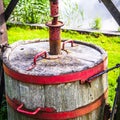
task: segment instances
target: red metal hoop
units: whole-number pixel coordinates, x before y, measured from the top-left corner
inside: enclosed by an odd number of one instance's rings
[[[53,111],[49,112],[50,111],[43,111],[45,112],[37,110],[36,111],[35,113],[37,114],[29,114],[26,112],[21,112],[21,113],[36,119],[49,120],[63,120],[79,117],[89,113],[93,111],[99,107],[103,104],[108,95],[108,90],[106,90],[98,99],[91,103],[85,106],[83,106],[72,111],[58,112],[54,111],[55,110],[54,109],[48,108],[45,109],[50,109],[53,110]],[[19,105],[18,103],[20,103],[20,102],[13,100],[11,100],[6,94],[6,99],[8,103],[13,109],[17,111],[17,109]],[[44,109],[46,108],[42,108]],[[18,112],[20,112],[19,110]]]

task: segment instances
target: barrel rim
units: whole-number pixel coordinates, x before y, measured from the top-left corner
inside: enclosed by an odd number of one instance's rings
[[[46,42],[49,40],[41,40],[37,39],[39,40],[25,41],[21,41],[14,43],[9,47],[11,48],[7,48],[6,53],[8,54],[4,54],[3,58],[4,62],[3,64],[5,73],[11,77],[16,79],[17,80],[25,83],[38,84],[58,84],[71,82],[80,81],[80,83],[85,83],[88,78],[106,69],[107,67],[107,55],[105,51],[101,48],[97,46],[90,43],[83,42],[79,41],[73,41],[76,43],[88,46],[93,48],[98,51],[102,54],[102,60],[93,67],[84,69],[80,71],[75,72],[71,72],[63,74],[58,75],[46,76],[42,75],[44,76],[37,75],[39,76],[27,74],[26,73],[22,73],[19,71],[17,71],[11,68],[11,66],[8,60],[6,59],[8,58],[11,51],[8,52],[8,50],[11,50],[18,46],[19,44],[23,45],[24,43],[24,45],[29,43],[29,44],[40,42]],[[65,41],[64,39],[63,41]]]
[[[29,44],[43,42],[47,42],[50,40],[46,39],[37,39],[33,40],[24,40],[26,41],[22,40],[18,41],[8,46],[3,55],[3,63],[9,67],[11,68],[12,66],[10,64],[8,59],[11,52],[11,51],[20,45],[24,45]],[[87,46],[92,48],[98,51],[101,55],[101,59],[98,61],[96,61],[98,62],[94,64],[98,64],[105,60],[107,56],[107,54],[104,49],[94,44],[81,41],[75,40],[73,40],[74,42],[75,43]],[[60,42],[63,42],[69,39],[64,39]],[[83,68],[86,69],[88,68]],[[17,71],[16,69],[15,71]]]
[[[35,76],[27,74],[20,73],[15,71],[11,69],[7,66],[4,64],[3,63],[4,72],[8,75],[16,80],[26,83],[37,84],[47,85],[52,84],[56,84],[67,83],[71,82],[80,81],[81,84],[86,83],[89,77],[90,77],[98,73],[103,71],[103,70],[107,69],[107,57],[103,62],[99,64],[92,68],[91,68],[78,72],[66,74],[54,76]]]

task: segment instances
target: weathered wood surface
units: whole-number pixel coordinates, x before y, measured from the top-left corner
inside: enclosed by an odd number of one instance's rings
[[[42,107],[46,106],[50,107],[54,107],[58,112],[63,111],[70,111],[88,104],[94,101],[100,97],[105,91],[107,88],[107,82],[106,75],[101,76],[91,83],[91,88],[88,84],[80,85],[79,82],[70,83],[57,85],[45,85],[47,86],[34,85],[22,83],[13,79],[6,75],[5,74],[6,82],[6,93],[11,99],[15,98],[23,103],[24,103],[25,107],[32,110],[36,109],[36,108],[41,106]],[[102,107],[97,109],[91,113],[90,113],[87,115],[74,119],[72,120],[102,120],[104,109],[103,105],[104,106],[105,105],[104,102]],[[31,119],[30,119],[21,114],[19,114],[15,111],[10,109],[12,109],[13,108],[8,108],[8,120],[33,120]]]
[[[78,81],[70,83],[54,85],[39,85],[23,83],[14,79],[9,76],[5,74],[6,94],[11,98],[9,99],[14,99],[14,98],[23,103],[27,109],[29,109],[33,110],[39,107],[45,107],[45,106],[49,107],[53,107],[58,111],[56,112],[61,112],[74,110],[85,105],[87,105],[99,98],[106,90],[108,86],[107,79],[107,75],[105,74],[97,78],[91,83],[91,87],[89,84],[85,84],[81,85]],[[30,58],[32,54],[32,56],[37,53],[35,52],[41,49],[34,48],[34,52],[32,53],[31,54],[31,51],[33,49],[27,50],[30,46],[35,46],[35,44],[26,47],[24,47],[24,45],[21,46],[17,48],[17,47],[11,49],[9,48],[6,52],[4,57],[5,61],[5,64],[9,64],[8,66],[11,68],[21,72],[25,72],[24,68],[25,68],[31,63],[32,59]],[[84,47],[84,45],[80,45],[81,48],[76,49],[74,48],[70,48],[71,52],[72,51],[76,50],[77,55],[69,53],[75,57],[77,56],[78,60],[73,60],[74,63],[76,61],[78,65],[80,63],[77,61],[81,61],[85,64],[81,64],[82,68],[80,69],[84,69],[84,65],[87,65],[88,67],[92,67],[100,62],[106,55],[101,55],[102,53],[96,49],[100,50],[97,47],[89,49],[89,47]],[[104,102],[102,106],[90,113],[86,115],[76,118],[70,120],[102,120],[103,118],[104,107],[105,103]],[[10,107],[8,105],[8,120],[35,120],[31,118],[29,118],[15,111]],[[19,53],[22,58],[23,58],[23,54],[27,54],[26,55],[30,60],[28,65],[26,67],[26,60],[25,58],[24,63],[18,56],[18,54],[13,54],[16,53],[15,50]],[[56,72],[55,75],[60,74],[65,71],[62,71],[63,70],[67,71],[66,70],[66,66],[62,65],[62,68],[60,65],[57,60],[53,60],[58,63],[58,72],[55,71]],[[23,66],[22,67],[17,64],[13,62],[13,56],[18,62],[21,60]],[[36,74],[36,70],[40,75],[43,73],[40,69],[38,72],[38,68],[37,68],[30,73],[32,74]],[[75,69],[72,64],[67,65],[71,68],[67,70]],[[36,44],[36,45],[40,48],[47,45],[45,44],[46,45],[41,44],[41,45]],[[54,72],[52,69],[54,65],[49,69],[50,68],[46,69],[51,71],[49,72]],[[18,52],[22,48],[23,51],[23,46],[26,51]],[[75,66],[78,71],[79,69],[80,71],[79,66]],[[84,48],[87,48],[87,51],[83,51]],[[39,63],[38,61],[39,70],[40,68],[39,64],[41,65],[40,61]],[[7,61],[5,56],[8,56],[8,61]],[[87,52],[84,56],[83,52]],[[44,75],[48,75],[47,71]],[[51,64],[47,63],[48,67]],[[95,54],[95,56],[93,52],[97,53]],[[59,69],[60,66],[62,70]],[[67,47],[69,48],[69,44]],[[90,53],[92,53],[91,57]],[[12,64],[10,63],[8,62],[12,62]],[[18,45],[19,46],[19,43],[17,43]],[[53,73],[50,74],[54,75]],[[45,67],[43,63],[43,66]],[[29,55],[28,53],[29,50]]]
[[[26,71],[27,68],[30,67],[33,62],[33,57],[37,54],[42,51],[46,51],[49,52],[49,47],[48,42],[43,42],[37,41],[39,42],[33,41],[20,41],[16,43],[15,43],[7,49],[3,57],[4,57],[4,62],[7,66],[16,71],[19,71],[20,73],[32,75],[41,76],[45,76],[58,75],[63,74],[76,72],[90,68],[95,67],[93,66],[97,65],[103,61],[107,55],[106,54],[102,49],[94,45],[81,43],[82,44],[78,44],[74,47],[70,47],[72,46],[70,44],[66,44],[65,49],[69,52],[62,51],[62,54],[60,58],[58,59],[50,59],[52,60],[47,59],[43,59],[39,58],[37,62],[37,64],[35,68],[29,71]],[[50,56],[49,54],[48,57]]]

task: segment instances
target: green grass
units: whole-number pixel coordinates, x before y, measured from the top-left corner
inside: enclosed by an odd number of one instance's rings
[[[86,42],[89,42],[97,45],[103,48],[108,54],[108,68],[112,67],[118,63],[120,63],[120,36],[116,37],[110,37],[104,36],[104,35],[99,33],[83,34],[79,34],[78,32],[72,31],[66,31],[64,30],[61,35],[62,39],[66,39],[79,40]],[[8,29],[8,38],[9,44],[10,44],[19,40],[31,40],[39,38],[42,39],[48,39],[49,37],[48,29],[47,28],[43,29],[31,29],[28,27],[22,27],[24,28],[16,27],[12,27]],[[119,70],[115,70],[108,73],[109,91],[108,103],[112,106],[114,98],[115,93],[116,81],[117,78],[120,72]]]
[[[31,29],[28,27],[22,27],[24,28],[16,27],[12,27],[14,28],[10,28],[8,31],[8,40],[10,44],[17,41],[18,40],[30,40],[40,38],[44,39],[42,38],[48,38],[48,34],[47,31],[46,33],[47,29],[40,29],[42,30],[35,29]]]

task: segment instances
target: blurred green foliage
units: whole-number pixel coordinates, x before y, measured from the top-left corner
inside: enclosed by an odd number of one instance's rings
[[[18,5],[17,3],[16,7],[13,12],[10,18],[9,17],[9,21],[14,22],[29,23],[45,23],[50,18],[49,15],[49,0],[19,0]],[[11,0],[4,0],[4,4],[6,8],[7,6],[10,1]]]
[[[102,26],[101,22],[101,18],[97,17],[98,18],[95,18],[91,25],[91,28],[98,30],[100,30]]]

